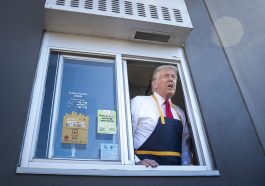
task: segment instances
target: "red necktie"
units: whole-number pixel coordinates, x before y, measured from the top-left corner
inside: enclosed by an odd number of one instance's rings
[[[166,107],[166,117],[170,119],[173,119],[173,114],[172,116],[171,108],[169,100],[167,100],[165,101]]]

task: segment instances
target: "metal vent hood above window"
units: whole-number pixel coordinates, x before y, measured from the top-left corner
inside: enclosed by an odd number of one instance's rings
[[[45,9],[45,30],[65,33],[91,35],[94,36],[115,38],[119,39],[132,40],[144,42],[148,42],[179,46],[183,44],[192,29],[192,26],[184,0],[154,0],[150,1],[142,0],[46,0]]]

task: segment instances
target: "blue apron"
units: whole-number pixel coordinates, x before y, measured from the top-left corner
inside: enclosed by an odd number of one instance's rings
[[[135,153],[139,158],[140,160],[147,159],[151,159],[156,161],[160,165],[181,165],[182,138],[183,127],[181,121],[176,119],[171,119],[164,117],[161,109],[154,95],[153,97],[157,104],[160,111],[160,117],[157,124],[155,129],[146,141],[136,150],[135,149]]]

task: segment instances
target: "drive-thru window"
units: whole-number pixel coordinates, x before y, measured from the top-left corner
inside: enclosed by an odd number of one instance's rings
[[[46,0],[45,7],[45,31],[41,47],[32,94],[20,163],[17,169],[18,173],[64,174],[91,175],[136,176],[154,175],[167,176],[218,175],[218,171],[214,171],[210,152],[188,66],[182,46],[192,29],[190,18],[184,1],[180,0],[169,0],[165,2],[158,0],[149,1],[141,0],[77,0]],[[131,118],[130,99],[137,95],[151,95],[150,83],[152,72],[158,65],[169,64],[176,66],[178,70],[178,84],[176,96],[173,98],[174,102],[184,110],[190,131],[191,140],[192,164],[185,166],[162,166],[152,169],[135,164]]]

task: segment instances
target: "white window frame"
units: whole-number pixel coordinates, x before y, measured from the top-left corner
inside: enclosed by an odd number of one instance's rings
[[[109,56],[110,57],[114,59],[100,59],[102,58],[96,56],[96,58],[90,57],[85,57],[77,56],[66,54],[61,54],[60,57],[58,67],[58,78],[55,80],[59,83],[56,83],[54,99],[53,111],[52,111],[54,116],[52,117],[51,126],[50,136],[51,136],[49,143],[48,158],[50,159],[53,157],[54,153],[54,145],[55,138],[56,122],[58,118],[59,110],[59,106],[60,102],[59,101],[59,97],[61,90],[61,85],[62,81],[64,64],[63,60],[65,59],[82,60],[85,64],[85,61],[91,60],[94,63],[100,62],[101,63],[111,63],[115,64],[115,73],[116,71],[117,65],[115,62],[115,55]],[[119,139],[123,139],[120,143],[127,142],[123,133],[120,133],[119,138]],[[125,161],[128,162],[128,158],[126,158],[121,152],[121,161]],[[119,88],[119,91],[117,91],[117,94],[120,95],[122,90],[120,85],[118,85],[114,88]],[[95,163],[101,162],[98,160],[89,160],[90,163]],[[126,148],[128,147],[123,144],[121,146],[121,150],[128,149]],[[105,162],[108,164],[119,164],[116,162]],[[118,123],[121,123],[120,117],[118,117]],[[117,76],[116,78],[115,76],[115,80],[121,77]],[[121,109],[120,110],[118,106],[118,111],[118,112],[123,109]],[[56,158],[59,159],[66,159],[64,158]],[[123,114],[124,116],[123,112],[118,114]],[[117,103],[117,105],[121,105],[119,104]],[[123,126],[119,127],[122,128]]]
[[[20,163],[17,169],[17,173],[42,174],[84,175],[126,176],[219,176],[219,171],[214,169],[212,160],[196,97],[190,76],[186,59],[182,48],[177,47],[138,43],[127,41],[122,41],[104,38],[96,38],[88,36],[79,36],[67,34],[53,33],[45,33],[43,40],[31,98],[29,112],[22,150]],[[90,55],[113,57],[116,61],[117,94],[118,116],[120,127],[120,141],[121,163],[94,161],[79,161],[51,159],[34,159],[33,157],[35,150],[39,127],[40,116],[44,94],[44,88],[50,52],[53,50],[67,52],[71,52],[71,55],[78,53]],[[184,94],[184,99],[188,116],[194,136],[194,139],[199,161],[199,165],[183,166],[159,166],[156,168],[147,168],[144,166],[134,164],[133,144],[130,108],[129,91],[126,60],[130,60],[129,59],[164,63],[177,64]]]

